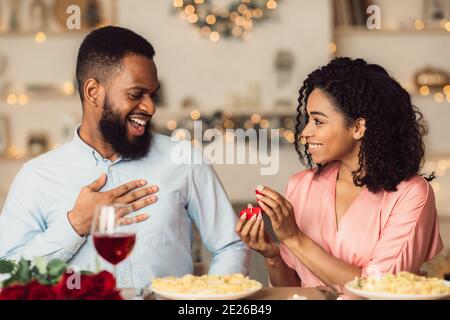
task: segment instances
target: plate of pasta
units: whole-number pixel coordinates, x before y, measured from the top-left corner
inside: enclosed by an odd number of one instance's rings
[[[242,274],[220,275],[208,275],[196,276],[188,274],[182,277],[165,277],[153,279],[151,289],[156,295],[164,299],[177,300],[235,300],[247,297],[257,292],[262,288],[262,284],[255,280],[250,279]]]
[[[407,272],[400,272],[395,275],[391,274],[387,274],[383,276],[369,276],[366,278],[357,278],[347,283],[345,287],[350,293],[364,298],[376,300],[429,300],[446,299],[450,298],[450,281],[443,280],[438,278],[431,278],[420,276]]]

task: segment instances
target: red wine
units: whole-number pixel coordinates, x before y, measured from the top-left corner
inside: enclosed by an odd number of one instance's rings
[[[94,240],[94,244],[99,255],[104,259],[114,265],[116,265],[129,256],[134,246],[136,237],[135,234],[125,233],[117,233],[112,235],[104,234],[98,234],[93,236]]]

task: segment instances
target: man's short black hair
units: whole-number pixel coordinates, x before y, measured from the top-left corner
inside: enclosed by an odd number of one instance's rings
[[[107,82],[123,65],[123,59],[129,55],[141,55],[151,59],[154,57],[155,53],[153,46],[143,37],[128,29],[114,26],[107,26],[93,31],[85,38],[80,47],[77,60],[76,75],[78,84],[78,88],[81,100],[84,101],[84,96],[83,89],[85,81],[91,78],[95,78],[100,82]]]

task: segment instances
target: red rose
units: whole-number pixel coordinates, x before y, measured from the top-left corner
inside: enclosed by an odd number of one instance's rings
[[[86,275],[82,275],[79,273],[65,273],[58,284],[54,287],[54,291],[57,299],[66,300],[81,299],[89,293],[90,289],[90,278]]]
[[[115,287],[115,280],[112,274],[106,271],[102,271],[96,275],[94,275],[90,276],[90,295],[92,295],[102,297],[109,294],[114,291]]]
[[[123,300],[123,298],[120,293],[121,292],[114,290],[116,291],[114,291],[107,295],[103,297],[103,300]]]
[[[0,300],[25,300],[27,296],[28,291],[28,287],[20,285],[14,285],[1,289],[0,294]]]
[[[38,281],[34,281],[27,285],[28,289],[27,300],[52,300],[54,299],[56,295],[51,286],[41,285]]]

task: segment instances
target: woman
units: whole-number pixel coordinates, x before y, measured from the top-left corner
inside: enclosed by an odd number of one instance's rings
[[[258,187],[257,202],[270,219],[274,232],[280,243],[279,247],[264,230],[264,222],[261,215],[245,223],[245,215],[236,224],[236,231],[247,246],[259,252],[265,257],[272,286],[298,286],[343,285],[357,277],[363,277],[373,273],[395,273],[402,271],[418,273],[422,263],[434,257],[443,247],[440,237],[433,190],[428,182],[434,177],[423,178],[419,174],[424,158],[424,144],[422,139],[427,130],[420,112],[413,106],[409,95],[380,65],[368,64],[363,59],[336,58],[327,65],[311,73],[299,91],[299,105],[297,109],[296,141],[295,146],[301,160],[309,169],[295,175],[289,180],[285,198],[268,187]]]

